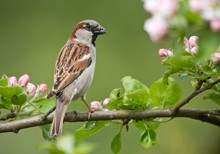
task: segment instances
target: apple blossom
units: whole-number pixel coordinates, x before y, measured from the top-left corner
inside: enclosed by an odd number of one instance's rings
[[[144,25],[144,28],[146,32],[148,32],[149,35],[152,41],[153,40],[154,42],[158,42],[160,41],[167,35],[168,31],[168,26],[166,22],[163,18],[157,17],[154,17],[147,19]]]
[[[205,1],[207,0],[189,0],[189,7],[192,12],[200,12],[205,9]]]
[[[14,76],[12,76],[8,78],[8,86],[13,86],[17,85],[17,78]]]
[[[107,108],[107,104],[110,102],[110,98],[105,98],[103,102],[102,103],[103,107]]]
[[[178,4],[178,0],[144,0],[144,9],[148,12],[149,12],[154,15],[163,17],[164,18],[171,18],[176,13]]]
[[[20,86],[26,86],[28,84],[29,80],[29,76],[26,74],[23,75],[19,78],[18,83]]]
[[[164,48],[160,49],[159,48],[158,55],[161,57],[167,57],[173,55],[173,52]]]
[[[220,53],[213,53],[210,58],[213,63],[216,64],[220,62]]]
[[[40,92],[45,93],[47,90],[47,85],[43,83],[41,83],[38,87],[40,91]]]
[[[94,101],[90,103],[90,111],[93,112],[97,110],[103,109],[102,108],[101,103],[97,101]]]
[[[192,53],[190,54],[196,55],[198,51],[198,38],[199,40],[198,36],[191,36],[189,39],[185,37],[184,38],[185,49],[186,51]]]
[[[36,86],[33,84],[32,83],[28,83],[26,86],[25,91],[27,94],[32,95],[36,92]]]

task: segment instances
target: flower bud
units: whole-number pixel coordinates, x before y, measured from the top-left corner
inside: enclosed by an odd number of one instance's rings
[[[38,87],[40,91],[40,92],[45,93],[47,90],[47,85],[43,83],[41,83]]]
[[[13,86],[17,85],[17,80],[15,76],[12,76],[8,78],[8,86]]]
[[[216,64],[220,62],[220,53],[213,53],[210,58],[213,63]]]
[[[98,110],[102,109],[101,103],[97,101],[93,101],[92,103],[91,101],[90,107],[90,111],[93,112],[97,110]]]
[[[164,48],[163,48],[158,51],[158,55],[161,57],[167,57],[173,55],[173,52]]]
[[[193,47],[198,45],[198,36],[191,36],[189,39],[189,43],[190,47]]]
[[[185,50],[193,55],[196,55],[198,52],[198,38],[199,40],[198,36],[191,36],[189,39],[185,37],[184,38]]]
[[[191,51],[192,55],[197,55],[198,51],[198,46],[194,46],[190,51]]]
[[[19,78],[18,83],[20,86],[26,86],[28,84],[29,80],[29,76],[26,74],[25,74]]]
[[[102,101],[102,105],[106,108],[108,108],[107,105],[110,101],[110,98],[105,98],[103,102]]]
[[[32,83],[28,83],[26,86],[25,91],[27,94],[32,95],[36,92],[36,86],[33,84]]]

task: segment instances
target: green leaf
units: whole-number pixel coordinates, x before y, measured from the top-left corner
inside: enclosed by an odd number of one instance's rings
[[[146,130],[146,127],[152,129],[152,130],[156,130],[160,125],[160,122],[155,121],[151,120],[144,120],[140,121],[133,121],[133,123],[138,129],[142,130]]]
[[[220,93],[216,93],[212,92],[213,93],[209,93],[204,96],[203,99],[206,100],[208,99],[219,105],[220,105]]]
[[[67,134],[63,135],[58,137],[60,138],[57,138],[56,145],[57,149],[61,150],[62,151],[66,154],[70,154],[74,153],[74,140],[72,135],[70,134]]]
[[[114,137],[111,143],[111,149],[114,154],[116,154],[120,152],[121,148],[121,129],[120,132],[116,135]]]
[[[16,105],[22,106],[26,101],[27,99],[27,95],[24,93],[22,93],[18,95],[13,95],[11,98],[11,102]]]
[[[150,148],[154,145],[158,143],[157,135],[155,131],[151,129],[148,129],[148,128],[141,134],[140,141],[142,146],[146,148]]]
[[[55,104],[55,102],[51,99],[42,98],[35,100],[33,102],[29,102],[33,104],[32,105],[36,108],[34,109],[38,109],[41,113],[45,113],[49,111]]]
[[[121,80],[124,89],[124,93],[122,93],[122,89],[121,88],[115,89],[110,93],[110,102],[108,103],[108,107],[111,109],[146,109],[149,97],[149,90],[144,84],[137,80],[129,76],[125,77]]]
[[[96,121],[88,121],[85,125],[85,129],[88,130],[92,129],[96,124]]]
[[[4,74],[0,80],[0,86],[5,87],[7,87],[8,81],[8,77]]]
[[[4,97],[10,98],[15,95],[19,95],[19,94],[23,93],[23,88],[18,86],[5,87],[1,86],[0,86],[0,95]]]
[[[41,130],[42,130],[42,134],[45,140],[48,140],[52,137],[49,136],[50,126],[51,125],[42,125],[44,126],[40,126]]]
[[[122,78],[121,82],[122,82],[124,90],[125,88],[125,93],[133,92],[137,90],[143,89],[147,89],[147,88],[144,84],[139,81],[135,79],[130,76],[125,76],[127,77]]]
[[[121,90],[122,92],[121,88],[117,88],[119,89],[114,89],[110,94],[110,100],[108,104],[107,103],[108,108],[113,109],[120,109],[120,104],[124,103],[123,102],[123,96],[121,96]]]
[[[186,52],[182,55],[176,55],[170,56],[163,60],[163,64],[166,66],[170,66],[172,70],[181,71],[179,70],[188,69],[194,69],[196,68],[195,63],[195,59],[192,55],[188,55],[190,54]]]
[[[84,124],[81,128],[77,129],[79,130],[74,131],[75,142],[77,143],[81,140],[90,136],[94,134],[103,128],[108,125],[108,121],[98,121],[94,124],[96,125],[91,128],[92,129],[87,130]]]
[[[186,80],[188,76],[188,73],[183,73],[179,75],[179,79],[182,80]]]
[[[178,102],[181,96],[181,90],[179,86],[175,80],[173,78],[169,77],[168,80],[162,78],[153,83],[150,88],[150,103],[152,107],[161,107],[163,108],[171,106]]]
[[[11,99],[0,96],[0,108],[11,110],[12,105],[13,105],[11,101]]]

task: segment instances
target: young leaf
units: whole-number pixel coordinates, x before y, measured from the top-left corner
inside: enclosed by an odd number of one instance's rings
[[[23,93],[23,91],[22,87],[16,86],[8,87],[4,87],[0,86],[0,95],[4,97],[10,98],[15,95],[19,95],[19,94]]]
[[[122,79],[121,81],[125,90],[125,93],[137,91],[136,90],[144,89],[148,89],[147,88],[144,84],[137,80],[129,76],[127,76],[123,78]]]
[[[114,89],[110,94],[110,102],[107,104],[108,108],[113,109],[120,109],[120,105],[124,102],[121,101],[123,101],[123,97],[121,95],[121,90],[122,92],[121,88],[117,88],[119,89]]]
[[[141,110],[146,109],[147,106],[146,105],[148,101],[149,97],[149,91],[146,89],[141,89],[137,90],[133,92],[129,92],[124,94],[123,102],[124,104],[124,108],[122,109],[139,109]]]
[[[138,129],[142,130],[146,130],[146,127],[152,129],[152,130],[156,130],[160,125],[160,122],[149,120],[143,120],[141,121],[133,121],[133,123]]]
[[[66,154],[70,154],[74,153],[74,140],[72,135],[70,134],[66,134],[61,136],[60,135],[57,139],[56,144],[57,149],[58,149],[62,151]]]
[[[122,78],[123,89],[124,87],[124,93],[122,93],[122,89],[121,88],[115,89],[111,92],[110,97],[110,102],[108,103],[108,107],[111,109],[146,109],[149,97],[149,90],[144,84],[137,80],[129,76]]]
[[[77,143],[81,140],[90,136],[94,134],[103,128],[108,125],[108,121],[97,121],[95,125],[95,127],[94,125],[91,129],[87,130],[85,127],[85,125],[84,125],[80,128],[78,130],[74,131],[75,142]]]
[[[204,100],[208,99],[219,105],[220,105],[220,93],[213,93],[215,92],[211,93],[205,94],[207,95],[203,97]]]
[[[22,106],[26,101],[27,99],[27,95],[24,93],[22,93],[18,95],[13,95],[11,98],[11,102],[16,105]]]
[[[120,131],[113,139],[111,143],[111,149],[114,154],[116,154],[120,152],[121,148],[121,129]]]
[[[47,112],[53,107],[55,103],[52,99],[41,98],[36,100],[32,101],[34,102],[29,102],[33,104],[32,105],[42,113],[46,113]]]
[[[176,55],[170,56],[163,61],[163,64],[166,66],[170,66],[171,68],[175,70],[179,70],[179,71],[183,69],[195,69],[196,67],[195,63],[195,59],[191,54],[190,56],[187,52],[184,54],[180,55]]]
[[[88,121],[85,125],[85,129],[88,130],[92,129],[96,124],[96,121]]]
[[[2,108],[6,109],[11,110],[12,104],[11,99],[4,97],[0,96],[0,108]]]
[[[8,82],[8,77],[5,75],[4,74],[0,80],[0,86],[5,87],[7,86]]]
[[[169,77],[168,80],[166,80],[163,78],[160,79],[153,83],[150,88],[150,102],[153,108],[154,107],[162,107],[162,108],[171,106],[175,104],[180,99],[181,95],[181,90],[179,86],[175,80],[173,78]]]
[[[43,136],[45,140],[49,140],[50,138],[49,134],[50,126],[51,125],[42,125],[44,126],[40,126],[42,131]]]
[[[155,131],[151,129],[147,128],[141,135],[140,141],[142,146],[146,148],[150,148],[154,145],[158,143],[157,135]]]

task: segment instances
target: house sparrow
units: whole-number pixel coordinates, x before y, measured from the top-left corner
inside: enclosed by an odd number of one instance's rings
[[[48,95],[47,98],[49,98],[56,94],[56,108],[53,120],[50,131],[50,136],[56,136],[62,134],[63,118],[64,120],[65,113],[70,102],[79,98],[83,99],[82,100],[87,106],[89,110],[89,106],[86,102],[86,93],[90,86],[92,82],[94,74],[95,68],[96,58],[96,54],[95,41],[98,35],[105,34],[106,32],[105,28],[103,27],[97,22],[93,20],[85,20],[78,23],[73,29],[69,38],[67,42],[61,50],[57,58],[55,66],[54,83],[52,90]]]

